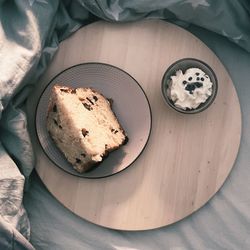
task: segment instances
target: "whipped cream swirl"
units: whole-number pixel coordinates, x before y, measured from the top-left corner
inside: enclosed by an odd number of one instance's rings
[[[200,104],[205,102],[212,93],[212,88],[213,84],[211,81],[209,76],[199,68],[188,68],[183,74],[182,70],[178,70],[175,75],[171,76],[170,91],[170,97],[173,102],[175,106],[185,110],[188,109],[193,109],[197,108]]]

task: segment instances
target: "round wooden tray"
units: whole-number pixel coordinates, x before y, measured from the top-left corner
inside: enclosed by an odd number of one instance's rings
[[[139,22],[122,24],[99,22],[86,26],[60,44],[58,52],[46,72],[37,84],[34,92],[28,101],[29,119],[37,159],[36,170],[49,191],[66,207],[79,216],[98,225],[115,229],[128,230],[140,230],[151,229],[171,224],[194,212],[206,203],[221,187],[233,166],[239,148],[241,133],[241,113],[237,94],[229,75],[215,54],[198,39],[188,32],[174,25],[161,21],[154,21],[144,20]],[[114,176],[101,179],[86,179],[73,176],[66,173],[52,163],[43,152],[37,139],[34,125],[35,109],[40,95],[51,79],[57,74],[70,66],[85,62],[102,62],[117,66],[131,74],[141,85],[149,100],[152,111],[152,131],[147,145],[141,156],[135,161],[131,167]],[[177,60],[186,57],[191,57],[201,59],[211,66],[217,75],[219,86],[217,98],[209,109],[201,113],[193,115],[180,114],[167,107],[161,94],[161,79],[168,66]]]

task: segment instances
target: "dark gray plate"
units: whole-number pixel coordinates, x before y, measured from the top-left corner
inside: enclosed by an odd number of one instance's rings
[[[118,68],[111,65],[99,63],[87,63],[76,65],[63,71],[53,78],[44,91],[41,96],[37,107],[36,116],[36,129],[38,138],[43,149],[46,154],[54,164],[70,174],[81,177],[92,178],[100,178],[113,175],[125,169],[133,163],[139,156],[145,147],[149,137],[151,129],[151,112],[149,103],[143,90],[136,80],[126,72]],[[46,117],[49,99],[52,88],[54,84],[60,84],[74,88],[79,87],[91,87],[102,93],[105,97],[113,99],[113,109],[119,121],[127,133],[129,139],[128,143],[117,150],[110,153],[106,159],[94,169],[86,173],[80,174],[73,169],[70,163],[66,160],[64,156],[58,149],[50,137],[46,129]]]

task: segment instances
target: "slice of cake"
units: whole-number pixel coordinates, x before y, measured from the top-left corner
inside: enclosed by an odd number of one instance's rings
[[[119,123],[111,108],[111,102],[101,94],[91,88],[78,88],[74,89],[63,86],[55,85],[52,90],[49,106],[47,120],[47,130],[58,147],[63,153],[69,162],[73,165],[74,169],[81,173],[85,172],[98,163],[100,163],[108,153],[118,148],[127,142],[127,137],[124,130]]]

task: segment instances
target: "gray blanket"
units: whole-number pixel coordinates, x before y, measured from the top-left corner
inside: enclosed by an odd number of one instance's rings
[[[131,21],[146,18],[158,18],[165,19],[192,31],[193,33],[202,34],[194,25],[201,27],[203,31],[211,31],[222,36],[244,50],[241,55],[242,65],[232,63],[227,65],[235,83],[239,85],[237,89],[240,95],[243,112],[243,132],[245,136],[241,146],[240,156],[245,154],[234,178],[238,178],[235,184],[223,189],[213,201],[211,210],[221,219],[221,228],[214,228],[217,233],[213,234],[213,228],[208,229],[209,241],[220,241],[220,230],[225,230],[238,244],[228,243],[226,249],[245,249],[250,248],[249,232],[250,228],[249,209],[249,192],[250,174],[248,169],[250,160],[246,150],[250,150],[249,119],[249,101],[248,108],[244,106],[244,100],[248,100],[249,87],[245,86],[248,72],[243,67],[249,67],[250,58],[246,55],[250,50],[250,3],[246,0],[237,1],[233,0],[214,1],[210,0],[143,0],[130,1],[114,0],[107,1],[97,0],[93,1],[89,0],[62,1],[56,0],[0,0],[0,53],[1,57],[0,66],[0,195],[0,249],[34,249],[30,242],[30,225],[28,216],[22,204],[24,187],[28,192],[27,208],[34,208],[30,201],[36,202],[32,192],[36,193],[35,183],[36,177],[29,178],[34,167],[35,162],[26,122],[25,101],[30,92],[36,85],[37,80],[44,71],[55,53],[59,42],[82,26],[99,19],[114,21]],[[182,224],[182,232],[184,239],[183,243],[175,246],[183,246],[189,249],[201,249],[204,245],[196,240],[200,238],[188,233],[201,225],[192,224],[192,221]],[[227,59],[233,62],[231,57],[227,58],[231,51],[226,51],[222,54],[223,45],[217,47],[214,42],[219,40],[217,35],[215,40],[211,40],[201,36],[227,64]],[[178,231],[170,229],[166,246],[172,247],[171,238],[180,240],[177,235]],[[117,233],[112,234],[103,229],[94,228],[97,233],[116,239]],[[34,241],[36,248],[45,249],[56,249],[40,242]],[[223,215],[224,210],[228,217],[232,216],[231,225],[226,224]],[[107,244],[105,249],[117,249],[114,244]],[[223,245],[214,244],[206,246],[212,249],[216,246],[224,249]],[[138,244],[136,248],[147,249],[147,244]],[[213,221],[213,217],[203,214],[203,218]],[[235,185],[239,185],[243,190],[240,195]],[[160,234],[159,239],[164,240],[164,228]],[[101,247],[96,241],[92,241],[93,246]],[[30,215],[34,215],[35,210],[29,210]],[[201,217],[198,223],[205,223]],[[147,233],[140,237],[145,240]],[[138,234],[133,235],[136,242]],[[44,193],[37,193],[42,198]],[[92,244],[86,244],[86,249]],[[239,216],[234,217],[235,211]],[[75,219],[71,219],[72,226]],[[64,249],[62,245],[57,249]],[[241,235],[236,235],[239,230]],[[31,187],[28,186],[31,179]],[[242,75],[238,76],[239,71]]]

